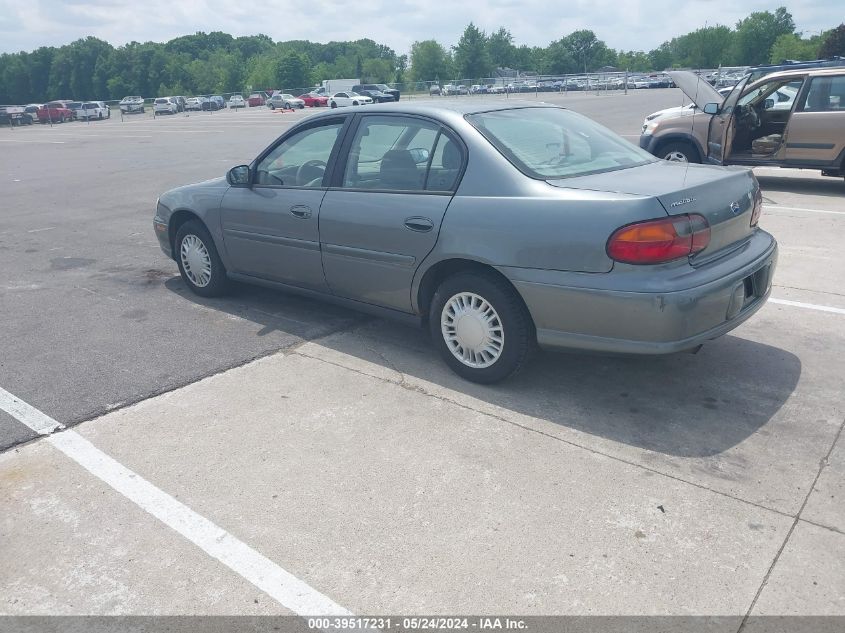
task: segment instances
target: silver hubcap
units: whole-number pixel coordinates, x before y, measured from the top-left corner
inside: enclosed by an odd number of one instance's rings
[[[474,368],[484,368],[493,365],[502,354],[504,342],[504,332],[501,320],[495,309],[481,296],[467,291],[452,296],[445,304],[441,314],[441,331],[448,348],[455,357],[465,365]]]
[[[180,252],[182,265],[185,272],[190,281],[197,287],[205,287],[211,282],[211,259],[205,244],[195,235],[189,234],[184,237],[181,244]]]
[[[688,162],[688,158],[683,152],[677,151],[668,152],[664,157],[665,160],[673,162]]]

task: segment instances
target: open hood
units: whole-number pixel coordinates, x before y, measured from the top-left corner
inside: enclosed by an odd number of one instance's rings
[[[687,71],[670,71],[668,74],[679,88],[692,100],[699,109],[703,109],[707,103],[713,103],[720,104],[724,101],[724,97],[704,79],[694,73]]]

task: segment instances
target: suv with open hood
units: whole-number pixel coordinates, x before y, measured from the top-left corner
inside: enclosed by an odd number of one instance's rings
[[[691,112],[673,116],[661,116],[645,123],[639,145],[658,157],[676,161],[703,162],[726,165],[769,166],[816,169],[829,176],[845,176],[845,68],[836,68],[788,70],[767,75],[754,81],[745,76],[725,98],[702,78],[692,73],[680,71],[668,73],[697,107]]]

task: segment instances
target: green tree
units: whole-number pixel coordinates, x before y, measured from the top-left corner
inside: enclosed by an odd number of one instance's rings
[[[471,22],[464,31],[458,43],[454,48],[454,62],[456,71],[460,78],[470,79],[487,77],[491,74],[493,66],[487,47],[486,35]]]
[[[603,41],[599,40],[592,30],[577,30],[560,40],[561,46],[568,50],[577,65],[578,70],[588,71],[615,62],[615,56]]]
[[[275,76],[277,87],[282,88],[298,89],[299,88],[303,89],[311,85],[311,67],[310,60],[303,54],[298,53],[294,51],[289,51],[282,56],[275,64]]]
[[[753,12],[746,18],[738,22],[736,27],[735,50],[735,56],[734,61],[739,64],[753,65],[766,63],[770,60],[772,47],[777,39],[782,35],[794,33],[795,29],[794,21],[790,13],[784,7],[780,7],[773,13],[769,11]]]
[[[821,58],[828,58],[836,56],[845,56],[845,23],[838,26],[827,33],[823,40],[818,53]]]
[[[516,48],[513,43],[513,36],[505,27],[501,27],[487,38],[487,48],[490,59],[494,66],[502,68],[511,67],[514,65]]]
[[[795,34],[785,34],[778,37],[775,41],[771,49],[770,58],[770,63],[779,63],[785,60],[812,60],[818,57],[821,44],[821,38],[819,36],[805,40]]]
[[[410,59],[412,77],[417,81],[429,81],[437,79],[443,80],[451,77],[451,65],[448,53],[444,47],[435,40],[425,40],[412,43]]]

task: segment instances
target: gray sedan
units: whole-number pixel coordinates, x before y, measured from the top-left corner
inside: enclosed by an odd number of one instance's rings
[[[763,200],[754,175],[746,169],[662,162],[588,119],[562,108],[541,104],[500,104],[472,102],[440,106],[399,103],[320,113],[303,120],[271,144],[251,164],[234,167],[224,177],[168,191],[158,201],[153,227],[165,253],[176,261],[185,283],[200,296],[223,294],[231,280],[260,284],[318,297],[371,313],[395,317],[428,327],[443,358],[458,375],[477,382],[498,382],[518,369],[535,346],[644,354],[663,354],[694,348],[735,328],[763,305],[769,294],[777,256],[776,240],[757,226]]]

